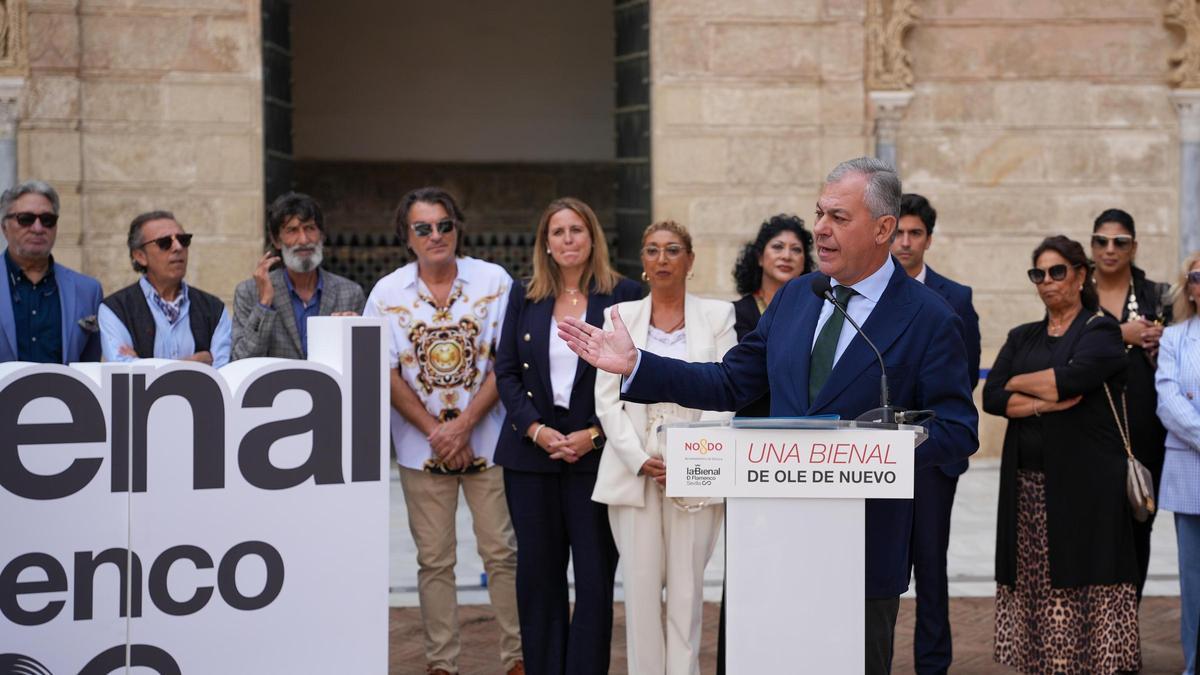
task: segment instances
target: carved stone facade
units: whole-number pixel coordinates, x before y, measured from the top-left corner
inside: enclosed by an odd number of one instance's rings
[[[1182,88],[1200,88],[1200,12],[1196,0],[1168,0],[1164,12],[1164,20],[1166,24],[1179,30],[1183,36],[1183,40],[1179,47],[1172,51],[1169,57],[1171,69],[1169,78],[1172,85]]]
[[[870,90],[907,90],[911,88],[914,80],[910,55],[904,44],[905,37],[916,23],[920,15],[915,0],[870,0],[868,4],[867,23],[868,76],[866,81]]]

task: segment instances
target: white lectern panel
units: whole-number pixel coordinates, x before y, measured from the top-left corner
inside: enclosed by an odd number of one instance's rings
[[[726,504],[726,673],[782,673],[861,674],[864,669],[864,502],[860,499],[786,499],[728,498]]]

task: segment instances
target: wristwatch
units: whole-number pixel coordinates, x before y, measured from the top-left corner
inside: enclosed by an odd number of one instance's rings
[[[605,443],[606,439],[601,430],[596,426],[589,427],[589,434],[591,438],[592,446],[593,450],[598,450],[602,449]]]

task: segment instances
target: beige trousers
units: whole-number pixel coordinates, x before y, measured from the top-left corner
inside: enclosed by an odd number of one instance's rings
[[[478,549],[488,576],[488,591],[501,633],[500,656],[506,669],[522,658],[522,653],[515,587],[516,543],[506,503],[501,466],[494,466],[480,473],[457,476],[437,475],[404,467],[399,468],[411,533],[418,551],[418,588],[425,639],[425,653],[428,666],[458,673],[457,660],[460,652],[455,571],[457,538],[454,522],[460,485],[470,510]]]
[[[645,507],[609,506],[609,516],[615,541],[619,551],[626,610],[627,652],[630,673],[638,675],[699,675],[699,657],[701,642],[704,568],[715,547],[724,511],[724,504],[708,506],[696,512],[685,512],[676,507],[652,479],[644,479]],[[666,591],[665,624],[662,599],[664,587]]]

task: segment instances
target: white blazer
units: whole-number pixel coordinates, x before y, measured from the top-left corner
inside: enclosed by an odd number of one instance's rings
[[[592,499],[604,504],[644,507],[644,481],[649,478],[637,475],[645,461],[652,457],[645,451],[647,418],[646,405],[620,400],[621,376],[598,370],[595,385],[595,400],[596,412],[607,440],[600,463]],[[687,294],[684,307],[687,338],[688,360],[692,362],[718,362],[736,343],[733,305],[729,302],[703,298]],[[643,349],[647,340],[651,310],[651,298],[615,304],[635,345]],[[704,412],[700,419],[729,419],[733,413]],[[612,330],[612,319],[606,311],[604,329]]]

